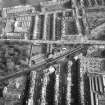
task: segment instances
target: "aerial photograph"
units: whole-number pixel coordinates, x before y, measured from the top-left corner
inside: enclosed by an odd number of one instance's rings
[[[0,0],[0,105],[105,105],[105,0]]]

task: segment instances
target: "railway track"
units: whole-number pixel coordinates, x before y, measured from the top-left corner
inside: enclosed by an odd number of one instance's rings
[[[50,66],[56,64],[56,62],[65,57],[69,55],[70,56],[74,55],[79,52],[79,53],[83,50],[84,50],[85,47],[80,45],[79,47],[78,45],[78,47],[66,52],[65,53],[60,55],[61,56],[58,56],[53,59],[54,58],[49,58],[42,62],[32,67],[18,72],[14,73],[2,78],[0,78],[0,82],[7,80],[11,78],[14,78],[15,76],[15,78],[28,73],[32,71],[37,71],[37,72]]]

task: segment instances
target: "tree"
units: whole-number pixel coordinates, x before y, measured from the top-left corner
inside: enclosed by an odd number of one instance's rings
[[[19,0],[21,4],[25,5],[27,2],[27,0]]]

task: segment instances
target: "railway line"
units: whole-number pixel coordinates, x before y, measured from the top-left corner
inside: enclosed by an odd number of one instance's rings
[[[81,53],[84,49],[84,46],[80,45],[82,46],[78,46],[78,47],[66,52],[63,54],[61,54],[61,55],[54,58],[49,58],[42,62],[38,64],[37,64],[34,66],[25,70],[18,72],[15,73],[10,75],[3,78],[0,78],[0,82],[10,79],[14,77],[17,77],[28,73],[32,71],[39,71],[45,69],[46,69],[46,66],[48,68],[50,66],[56,64],[56,62],[60,60],[65,57],[70,56],[75,56],[77,52],[77,54]]]

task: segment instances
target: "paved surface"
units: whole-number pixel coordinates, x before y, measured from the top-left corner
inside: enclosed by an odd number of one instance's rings
[[[0,6],[7,7],[21,4],[20,1],[22,0],[0,0]],[[30,4],[34,5],[39,4],[40,1],[46,1],[44,0],[27,0],[27,3]]]

